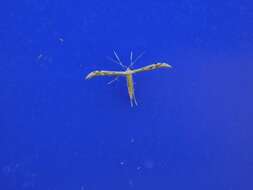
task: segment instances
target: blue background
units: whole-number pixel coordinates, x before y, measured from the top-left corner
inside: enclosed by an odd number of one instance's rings
[[[253,154],[252,85],[253,79],[252,70],[253,28],[251,3],[241,3],[236,0],[213,1],[187,0],[155,1],[88,1],[24,0],[1,3],[0,19],[0,80],[1,84],[0,103],[0,190],[97,190],[101,189],[120,190],[134,189],[132,190],[182,190],[186,189],[199,190],[253,190]],[[131,109],[125,80],[121,79],[110,86],[106,85],[110,78],[96,78],[89,81],[84,80],[85,75],[96,69],[122,70],[118,65],[107,60],[106,56],[113,56],[112,50],[116,50],[124,63],[128,64],[131,49],[136,56],[143,51],[147,53],[135,64],[135,68],[158,62],[168,62],[174,67],[170,70],[158,70],[134,76],[136,96],[139,106]]]

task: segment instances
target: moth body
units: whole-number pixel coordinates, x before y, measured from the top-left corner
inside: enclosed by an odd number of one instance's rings
[[[130,100],[131,107],[133,107],[133,103],[135,103],[136,106],[137,104],[137,102],[135,97],[134,88],[133,76],[132,73],[130,73],[126,75],[127,84],[128,92]]]
[[[123,71],[105,71],[103,70],[90,72],[86,77],[86,79],[90,79],[97,76],[115,76],[116,78],[112,81],[110,83],[118,79],[118,77],[126,77],[128,92],[130,100],[131,107],[133,107],[134,104],[137,105],[137,101],[136,101],[134,88],[133,75],[137,73],[149,71],[161,68],[171,68],[171,65],[170,65],[166,63],[157,63],[145,66],[138,69],[133,69],[133,70],[129,67],[133,66],[133,65],[140,56],[139,56],[134,60],[136,61],[132,61],[132,51],[130,57],[131,63],[130,61],[130,66],[126,67],[128,66],[123,65],[118,56],[115,51],[114,54],[117,60],[111,59],[114,63],[115,62],[120,65],[127,70]]]

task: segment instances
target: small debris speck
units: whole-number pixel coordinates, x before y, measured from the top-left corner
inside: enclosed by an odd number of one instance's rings
[[[120,163],[120,165],[124,165],[125,164],[122,160]]]
[[[64,41],[64,39],[63,38],[59,38],[60,43],[63,43]]]
[[[43,57],[42,53],[41,55],[40,53],[37,58],[39,60]]]

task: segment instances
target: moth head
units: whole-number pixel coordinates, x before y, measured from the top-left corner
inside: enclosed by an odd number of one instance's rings
[[[126,71],[130,71],[133,70],[129,67],[127,67]]]

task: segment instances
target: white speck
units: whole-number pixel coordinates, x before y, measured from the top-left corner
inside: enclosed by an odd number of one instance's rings
[[[139,166],[135,169],[140,170],[141,168],[141,166]]]
[[[5,175],[10,175],[8,174],[12,171],[10,166],[4,166],[2,169],[2,170]]]
[[[63,38],[59,38],[60,43],[63,43],[64,41],[64,39]]]
[[[144,162],[144,166],[148,169],[153,169],[154,168],[154,164],[155,164],[153,160],[147,160]]]
[[[40,53],[37,58],[39,60],[43,57],[42,53],[41,55]]]
[[[132,178],[131,180],[130,178],[128,182],[130,187],[132,188],[134,185]]]
[[[125,163],[124,161],[121,161],[120,164],[121,165],[123,166]]]
[[[133,143],[135,142],[135,139],[133,138],[131,138],[130,142]]]

